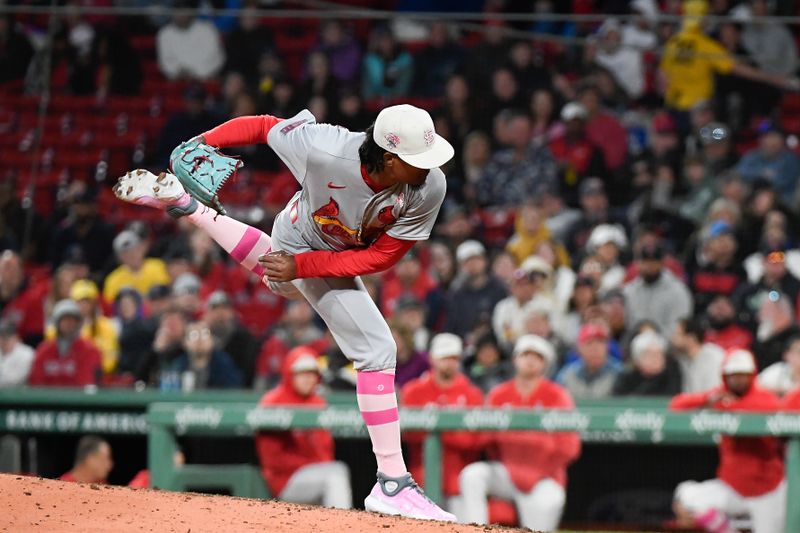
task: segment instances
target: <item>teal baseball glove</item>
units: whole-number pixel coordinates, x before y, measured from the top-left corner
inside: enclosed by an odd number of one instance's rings
[[[215,148],[193,139],[183,143],[174,149],[170,157],[170,169],[189,193],[200,202],[215,209],[221,214],[226,215],[226,211],[221,204],[217,193],[225,183],[243,164],[241,160],[225,155]]]

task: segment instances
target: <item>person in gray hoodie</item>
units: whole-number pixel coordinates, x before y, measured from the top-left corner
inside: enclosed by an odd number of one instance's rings
[[[693,307],[692,295],[684,283],[663,267],[664,248],[661,244],[643,246],[640,250],[638,276],[623,288],[625,299],[625,314],[629,327],[643,320],[649,320],[655,323],[666,337],[671,337],[679,320],[691,316]]]

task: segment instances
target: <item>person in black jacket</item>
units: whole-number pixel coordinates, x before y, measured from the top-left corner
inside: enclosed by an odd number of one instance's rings
[[[490,327],[492,312],[496,304],[508,294],[504,284],[489,272],[485,249],[482,244],[474,240],[468,240],[459,245],[456,255],[459,266],[459,274],[451,289],[447,305],[447,321],[445,327],[446,332],[454,333],[464,338],[471,332],[483,325]],[[475,339],[468,339],[469,343]]]
[[[678,363],[666,353],[667,344],[664,338],[652,331],[647,330],[635,337],[631,343],[631,356],[633,365],[618,376],[613,391],[614,395],[672,396],[681,392],[681,375]]]
[[[117,370],[120,373],[134,372],[142,354],[147,352],[153,342],[156,330],[155,323],[144,318],[144,310],[143,299],[140,293],[131,287],[123,287],[119,292],[114,302],[114,312],[119,328],[119,360]]]
[[[241,325],[236,316],[236,312],[228,295],[222,291],[216,291],[209,296],[207,303],[207,308],[204,319],[214,339],[215,347],[229,355],[242,374],[243,385],[248,388],[252,386],[256,360],[260,348],[259,344],[251,333]]]
[[[158,318],[158,325],[153,343],[148,350],[140,354],[139,360],[131,363],[135,379],[149,385],[157,386],[162,384],[162,372],[168,371],[176,359],[184,353],[183,344],[188,322],[186,315],[177,307],[171,306],[164,311]]]
[[[193,322],[187,326],[183,344],[184,351],[169,364],[168,371],[173,374],[177,373],[180,380],[180,387],[176,387],[176,383],[170,383],[169,389],[179,388],[185,392],[190,392],[196,389],[227,388],[242,388],[242,374],[228,354],[214,346],[214,340],[210,330],[204,322]],[[164,374],[162,374],[162,389],[164,389]]]

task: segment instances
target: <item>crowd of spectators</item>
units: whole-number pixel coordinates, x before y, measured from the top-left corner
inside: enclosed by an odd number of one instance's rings
[[[69,13],[55,32],[50,73],[40,58],[45,28],[37,17],[6,15],[0,19],[0,81],[33,90],[48,75],[53,94],[140,96],[150,77],[186,86],[182,110],[171,115],[141,163],[161,171],[173,146],[229,118],[261,112],[285,118],[306,107],[321,121],[362,131],[384,104],[408,100],[430,109],[438,132],[455,145],[457,157],[447,165],[448,193],[431,240],[419,244],[390,271],[363,279],[389,323],[397,345],[397,381],[403,405],[507,405],[570,408],[574,401],[629,395],[673,396],[672,409],[701,408],[767,410],[797,407],[800,396],[800,237],[795,230],[800,212],[797,79],[797,29],[757,17],[796,14],[794,2],[761,0],[673,1],[638,0],[506,1],[481,1],[485,12],[522,10],[602,15],[602,21],[488,22],[480,33],[441,21],[423,25],[399,17],[388,24],[332,20],[278,25],[258,18],[255,4],[245,3],[237,18],[158,14],[132,19]],[[105,182],[64,182],[50,212],[19,200],[11,180],[0,184],[0,386],[151,387],[167,391],[242,387],[266,391],[261,405],[325,404],[318,387],[353,390],[356,374],[306,301],[285,301],[227,258],[206,234],[183,222],[110,222],[98,207]],[[516,503],[516,522],[537,529],[554,529],[565,503],[566,468],[581,452],[576,434],[499,433],[488,435],[453,432],[444,436],[443,487],[448,507],[465,521],[503,521],[494,496]],[[256,442],[265,481],[282,499],[351,507],[348,467],[334,460],[332,436],[326,431],[261,433]],[[749,511],[757,529],[780,518],[780,503],[747,507],[763,495],[783,498],[783,465],[777,439],[765,438],[753,448],[727,437],[722,442],[720,480],[739,492],[731,505]],[[248,167],[273,172],[263,203],[230,206],[268,232],[271,219],[297,187],[266,146],[236,148]],[[69,479],[102,483],[113,465],[109,444],[92,436],[80,443]],[[678,518],[716,524],[715,485],[686,482],[676,491]],[[407,433],[409,469],[424,483],[421,433]],[[150,59],[131,43],[143,34],[155,45]],[[134,484],[147,486],[147,471]],[[730,17],[708,21],[706,13]]]
[[[800,382],[797,354],[800,266],[796,222],[799,212],[797,139],[783,128],[789,113],[782,90],[794,88],[797,63],[794,29],[755,18],[786,6],[761,0],[713,2],[711,14],[730,15],[729,21],[703,23],[704,2],[628,2],[532,2],[532,8],[607,14],[603,23],[538,23],[521,28],[567,40],[506,38],[504,24],[488,24],[484,33],[468,34],[445,22],[354,25],[333,19],[320,24],[298,70],[291,65],[275,26],[265,26],[248,3],[236,19],[176,15],[169,20],[144,19],[142,26],[155,33],[155,51],[161,75],[168,80],[220,81],[221,92],[213,96],[199,84],[188,86],[185,109],[169,119],[149,162],[159,170],[174,145],[227,118],[256,112],[287,116],[307,106],[318,118],[358,130],[370,125],[376,104],[408,99],[430,107],[438,132],[455,144],[457,156],[447,167],[448,191],[434,234],[388,272],[364,280],[391,325],[398,347],[398,383],[402,385],[429,369],[428,342],[441,331],[457,334],[465,344],[464,374],[485,393],[512,375],[510,353],[518,337],[532,333],[548,340],[556,351],[547,373],[578,399],[631,394],[667,395],[703,389],[717,380],[721,349],[752,348],[765,385],[781,394]],[[180,389],[276,386],[287,352],[298,346],[309,346],[327,360],[323,382],[332,388],[353,387],[354,373],[306,302],[285,302],[227,259],[207,236],[181,223],[111,225],[98,214],[98,184],[75,181],[64,188],[53,212],[27,214],[38,207],[20,204],[11,185],[0,188],[0,384],[143,386]],[[137,94],[144,75],[122,18],[75,15],[67,16],[56,36],[51,76],[53,92]],[[9,82],[42,68],[34,54],[41,41],[35,18],[7,15],[0,26],[0,69]],[[279,169],[267,146],[241,150],[248,166]],[[272,212],[264,205],[261,224],[268,232]],[[36,239],[24,244],[26,218]],[[504,2],[486,2],[485,10],[496,10]],[[663,22],[659,13],[685,16]]]

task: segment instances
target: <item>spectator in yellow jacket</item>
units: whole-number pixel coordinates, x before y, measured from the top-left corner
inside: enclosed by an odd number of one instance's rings
[[[660,71],[666,104],[673,109],[682,112],[686,112],[699,103],[710,99],[714,94],[714,78],[716,74],[731,74],[749,79],[782,87],[792,87],[797,85],[797,80],[769,73],[740,62],[724,48],[722,44],[705,34],[702,25],[702,18],[707,14],[708,6],[706,0],[689,0],[684,3],[684,18],[682,29],[666,42],[660,65]]]
[[[150,288],[156,285],[169,285],[171,281],[164,262],[160,259],[146,257],[149,245],[136,232],[129,230],[124,230],[113,240],[113,249],[121,264],[106,277],[103,290],[103,298],[109,304],[113,302],[122,287],[128,286],[134,288],[141,294],[147,294]]]
[[[544,214],[538,206],[532,203],[525,203],[520,208],[515,223],[515,231],[505,249],[514,256],[518,266],[522,264],[526,258],[534,254],[541,244],[551,240],[551,233],[545,222]],[[565,248],[559,244],[555,251],[559,265],[570,265],[570,258]]]

